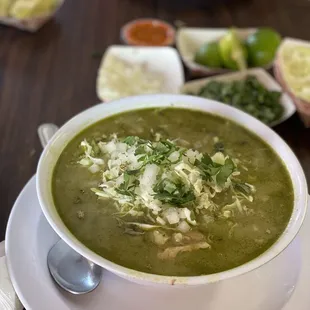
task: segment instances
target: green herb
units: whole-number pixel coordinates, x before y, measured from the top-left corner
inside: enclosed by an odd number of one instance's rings
[[[163,140],[163,141],[152,143],[149,141],[145,141],[139,146],[137,148],[135,152],[135,155],[143,155],[138,160],[139,162],[143,162],[142,166],[144,166],[148,164],[155,164],[160,165],[164,163],[165,162],[169,162],[170,165],[170,163],[168,160],[169,155],[174,151],[179,149],[176,145],[171,142],[167,140]],[[147,153],[145,151],[145,145],[147,145],[151,150],[151,152]]]
[[[204,179],[210,181],[212,176],[216,176],[216,181],[220,186],[224,185],[227,180],[231,175],[235,169],[235,166],[232,160],[229,158],[226,159],[224,165],[216,164],[218,163],[213,162],[211,158],[208,154],[204,154],[201,160],[202,161],[196,160],[195,162],[195,166],[200,169],[201,174],[203,178]]]
[[[155,193],[154,198],[159,200],[165,203],[169,203],[175,205],[182,205],[195,200],[196,198],[192,190],[191,189],[187,189],[184,184],[180,181],[178,182],[174,182],[169,179],[165,178],[156,184],[153,189]]]
[[[136,137],[134,136],[127,136],[127,137],[123,139],[123,143],[125,143],[130,146],[134,145],[137,141]]]
[[[147,155],[145,155],[141,156],[138,160],[138,162],[145,162],[147,158]]]
[[[194,194],[192,191],[188,191],[179,195],[175,194],[171,194],[167,192],[165,192],[159,193],[154,195],[154,198],[159,200],[165,203],[168,203],[174,205],[182,205],[195,200],[196,199]]]
[[[121,188],[116,188],[115,191],[122,195],[129,196],[133,198],[135,197],[135,193],[134,195],[133,191],[131,191]]]
[[[208,154],[204,154],[201,160],[202,161],[196,160],[194,164],[197,168],[199,168],[200,169],[203,179],[207,180],[211,180],[211,176],[215,175],[218,172],[220,168],[220,166],[212,161],[211,157]]]
[[[284,112],[282,105],[280,103],[281,92],[268,90],[261,84],[255,76],[248,75],[244,80],[228,82],[213,81],[209,82],[198,91],[197,95],[203,97],[212,99],[231,105],[248,113],[267,124],[270,124],[281,118]]]
[[[145,154],[145,146],[144,145],[139,145],[136,149],[135,151],[135,155]]]
[[[201,164],[202,163],[205,165],[212,165],[213,163],[212,159],[211,158],[208,154],[205,153],[202,158],[201,160]]]
[[[139,181],[130,177],[132,176],[126,171],[124,174],[124,182],[117,188],[115,188],[115,191],[123,195],[132,197],[133,199],[135,196],[134,190],[137,185],[137,181]]]
[[[222,166],[221,167],[219,171],[216,175],[216,181],[221,185],[225,184],[225,183],[229,177],[233,172],[235,170],[235,166],[233,162],[230,158],[228,158],[225,160],[225,164]]]
[[[171,146],[170,145],[165,143],[165,141],[161,141],[163,142],[158,142],[155,149],[158,154],[166,154],[171,150]]]
[[[135,175],[139,173],[140,169],[136,169],[134,170],[128,170],[125,172],[129,175]]]
[[[92,147],[92,155],[96,157],[100,155],[101,153],[101,151],[99,147],[98,146],[98,145],[94,139],[93,139],[90,144]]]

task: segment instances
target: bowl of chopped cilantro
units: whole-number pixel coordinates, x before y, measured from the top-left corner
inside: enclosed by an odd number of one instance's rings
[[[286,120],[294,114],[296,110],[294,104],[287,94],[284,93],[279,85],[268,72],[262,69],[252,69],[245,71],[225,74],[213,77],[195,80],[187,83],[182,87],[181,92],[188,94],[215,100],[227,104],[250,114],[269,126],[274,126],[279,124]]]

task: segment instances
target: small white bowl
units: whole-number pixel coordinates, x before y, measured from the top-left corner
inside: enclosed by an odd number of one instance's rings
[[[102,83],[101,77],[103,73],[103,70],[107,63],[109,56],[114,56],[130,64],[143,64],[146,66],[146,70],[159,75],[163,78],[163,87],[161,90],[162,93],[172,93],[170,94],[178,93],[180,88],[184,82],[184,75],[182,63],[176,50],[171,47],[143,47],[121,46],[114,45],[107,49],[103,57],[98,71],[97,80],[97,85],[96,89],[98,98],[103,101],[109,101],[113,99],[109,95],[102,87]]]
[[[109,104],[103,104],[97,105],[81,113],[74,117],[61,127],[43,151],[37,169],[37,193],[42,210],[50,225],[61,238],[76,251],[91,261],[116,274],[131,281],[143,284],[182,285],[202,285],[234,277],[256,269],[271,260],[283,251],[295,237],[301,226],[307,209],[307,185],[305,175],[297,158],[285,142],[273,131],[261,122],[247,114],[230,106],[213,101],[197,97],[181,95],[167,95],[162,94],[144,96],[128,97]],[[167,107],[177,107],[203,111],[224,117],[248,128],[266,142],[275,151],[285,164],[292,180],[294,193],[294,206],[292,214],[286,229],[275,243],[265,252],[256,258],[238,267],[219,273],[201,276],[182,277],[155,275],[141,272],[126,268],[110,261],[93,252],[79,241],[69,230],[60,218],[53,200],[52,191],[52,179],[54,168],[61,153],[68,143],[79,133],[89,126],[103,119],[122,112],[154,107],[158,108]]]
[[[193,75],[202,76],[206,76],[221,73],[231,72],[234,70],[222,68],[213,68],[197,64],[194,60],[195,55],[197,51],[200,47],[206,43],[218,40],[228,32],[230,28],[194,28],[182,27],[177,31],[176,38],[176,45],[179,52],[183,61]],[[238,34],[242,40],[246,39],[248,35],[253,34],[256,30],[256,28],[247,28],[241,29],[236,29]],[[272,64],[263,67],[267,69],[271,68]]]
[[[172,25],[168,23],[163,20],[151,18],[140,18],[133,20],[124,25],[121,29],[121,36],[120,34],[121,39],[124,43],[128,45],[141,46],[170,46],[174,44],[175,40],[175,29]],[[130,37],[130,32],[133,28],[134,27],[140,25],[146,24],[151,25],[156,27],[161,26],[165,29],[166,33],[166,37],[165,41],[160,44],[152,44],[141,41]]]
[[[283,122],[292,116],[296,112],[296,108],[292,100],[284,91],[274,78],[265,70],[260,68],[255,68],[253,69],[249,69],[245,71],[239,71],[231,73],[228,73],[207,78],[199,79],[185,83],[181,88],[180,93],[186,93],[190,92],[192,93],[196,93],[204,86],[209,82],[215,80],[228,82],[237,80],[241,80],[245,79],[247,75],[252,75],[256,76],[260,83],[266,87],[269,90],[281,91],[282,95],[280,100],[280,104],[284,107],[284,112],[281,118],[269,125],[272,127],[277,125]]]

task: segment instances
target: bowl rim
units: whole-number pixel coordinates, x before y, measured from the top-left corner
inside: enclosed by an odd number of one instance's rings
[[[76,115],[63,125],[47,145],[40,157],[37,170],[37,193],[42,211],[49,223],[58,235],[70,246],[76,251],[91,261],[120,276],[135,282],[153,284],[199,285],[211,283],[241,275],[260,267],[280,254],[292,241],[300,229],[306,213],[308,195],[307,182],[301,166],[294,153],[282,138],[270,128],[253,117],[239,110],[224,104],[208,99],[185,95],[156,94],[158,95],[145,95],[123,98],[112,103],[96,105]],[[282,160],[286,167],[293,184],[294,194],[294,205],[292,214],[285,230],[273,245],[260,255],[247,263],[222,272],[206,275],[185,277],[156,275],[134,270],[117,264],[102,257],[88,248],[72,234],[62,221],[56,210],[51,194],[51,179],[54,166],[67,143],[83,130],[98,121],[113,115],[129,111],[156,107],[159,108],[170,107],[183,108],[216,114],[222,117],[227,118],[244,127],[255,134],[271,147]],[[251,128],[243,125],[242,121],[251,124]],[[288,158],[290,162],[285,162],[283,157]],[[73,127],[77,131],[72,131]],[[57,143],[62,145],[57,147]]]

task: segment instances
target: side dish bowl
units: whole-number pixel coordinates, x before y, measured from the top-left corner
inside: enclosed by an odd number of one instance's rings
[[[301,226],[307,209],[307,185],[304,173],[298,160],[290,148],[277,134],[264,124],[247,114],[229,106],[207,99],[183,95],[164,95],[149,95],[125,98],[109,104],[99,104],[77,115],[62,126],[44,150],[39,162],[37,172],[37,193],[43,213],[52,227],[61,238],[75,250],[88,259],[110,271],[129,280],[143,284],[201,285],[210,283],[240,275],[258,268],[271,260],[283,251],[295,237]],[[278,155],[285,164],[293,184],[294,194],[294,205],[292,214],[286,229],[275,243],[265,252],[256,258],[238,267],[219,273],[207,275],[186,277],[164,276],[145,273],[123,267],[100,256],[78,241],[65,225],[58,214],[52,197],[52,177],[54,168],[60,155],[67,144],[81,131],[100,120],[122,112],[147,108],[152,108],[178,107],[208,112],[231,120],[253,132],[266,142]]]
[[[271,123],[270,126],[273,127],[285,121],[291,117],[296,111],[295,105],[290,97],[284,91],[274,78],[265,70],[261,68],[255,68],[253,69],[248,69],[248,70],[222,74],[214,77],[210,77],[206,78],[198,79],[185,83],[181,89],[181,93],[190,93],[188,92],[197,93],[204,86],[211,81],[230,82],[234,81],[243,80],[249,75],[255,76],[258,80],[267,90],[274,91],[279,91],[283,93],[279,102],[282,106],[284,111],[282,116],[278,119]]]

